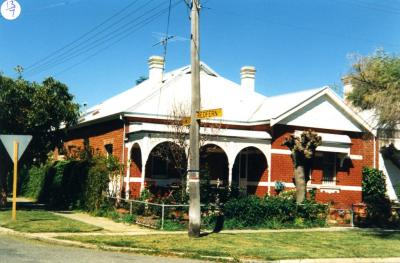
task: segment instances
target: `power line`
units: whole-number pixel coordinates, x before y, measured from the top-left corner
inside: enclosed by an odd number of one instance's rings
[[[136,18],[125,23],[116,29],[110,32],[106,31],[110,29],[128,16],[136,12],[146,6],[149,2],[146,4],[141,6],[133,12],[130,13],[126,16],[92,36],[83,42],[77,44],[71,47],[63,52],[44,61],[39,65],[25,72],[30,73],[37,71],[43,71],[43,68],[48,68],[58,64],[63,63],[73,58],[82,54],[91,49],[96,47],[109,40],[113,38],[118,37],[118,35],[123,34],[123,30],[132,25],[130,24],[137,22],[135,25],[141,23],[137,21],[149,14],[157,10],[161,6],[157,6],[157,7],[150,10],[146,10],[143,14]]]
[[[130,8],[132,6],[137,2],[137,0],[133,2],[124,7],[109,17],[105,19],[105,20],[88,31],[69,43],[62,47],[54,51],[48,55],[34,63],[28,66],[27,66],[25,70],[29,70],[29,69],[46,60],[52,56],[58,53],[84,38],[105,24],[109,21],[110,21],[115,17],[122,13],[126,10]]]
[[[55,75],[59,75],[68,71],[86,62],[92,58],[99,54],[105,50],[116,44],[132,34],[133,33],[140,29],[149,24],[155,20],[154,18],[159,18],[160,15],[165,13],[166,11],[167,13],[167,9],[164,9],[150,17],[139,26],[133,31],[130,32],[117,39],[106,46],[98,50],[77,63],[76,63],[65,69],[61,71],[56,73]],[[176,2],[170,7],[172,8],[176,7],[181,2]]]
[[[110,41],[117,39],[111,43],[116,43],[128,36],[139,28],[140,28],[142,24],[146,24],[150,23],[152,19],[156,18],[158,14],[159,15],[166,12],[167,9],[161,9],[159,12],[160,6],[158,7],[148,10],[142,15],[127,23],[112,32],[112,33],[100,38],[92,39],[90,43],[85,43],[78,48],[77,50],[73,51],[66,52],[53,59],[51,62],[48,62],[44,65],[42,65],[40,71],[37,67],[35,74],[64,63],[74,58],[91,51],[94,49],[103,45]],[[119,32],[123,29],[128,26],[132,27],[127,31]],[[145,16],[150,15],[148,14],[152,14],[151,16],[146,18]],[[131,24],[132,22],[137,22],[132,26]],[[173,6],[177,6],[176,2]]]
[[[166,34],[166,39],[164,49],[164,63],[165,65],[166,57],[168,43],[169,31],[170,22],[171,8],[171,0],[169,0],[168,19],[167,17],[167,21]]]

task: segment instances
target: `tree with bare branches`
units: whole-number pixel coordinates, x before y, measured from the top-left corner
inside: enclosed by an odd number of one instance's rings
[[[290,137],[286,138],[282,145],[286,146],[290,149],[291,153],[291,157],[293,162],[294,168],[294,181],[296,188],[296,201],[298,204],[303,202],[305,198],[306,194],[306,185],[310,178],[310,174],[312,166],[312,162],[315,156],[316,148],[321,145],[322,141],[321,137],[316,133],[312,131],[304,131],[300,136],[290,135]]]

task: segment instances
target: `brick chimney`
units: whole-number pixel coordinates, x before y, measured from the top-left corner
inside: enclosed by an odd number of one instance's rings
[[[164,58],[160,56],[152,56],[148,59],[149,71],[149,80],[154,83],[162,83],[164,64]]]
[[[348,94],[352,92],[353,91],[353,87],[352,85],[349,77],[346,76],[342,78],[342,81],[344,85],[343,88],[343,92],[344,102],[349,105],[351,105],[351,103],[348,99]]]
[[[241,69],[240,74],[241,72],[241,85],[244,89],[255,92],[255,75],[256,71],[255,67],[251,66],[243,66]]]

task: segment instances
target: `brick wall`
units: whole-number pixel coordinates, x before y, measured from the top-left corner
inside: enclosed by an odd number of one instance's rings
[[[88,140],[90,147],[97,153],[104,155],[106,155],[106,150],[105,145],[112,144],[113,148],[113,154],[121,163],[124,158],[126,161],[126,148],[125,151],[124,156],[122,156],[123,141],[124,137],[123,132],[124,131],[123,124],[122,120],[114,120],[112,121],[105,122],[75,129],[69,131],[67,136],[64,140],[64,146],[68,153],[68,154],[72,154],[80,149],[81,151],[84,147],[84,141]]]
[[[102,123],[71,130],[65,141],[64,145],[67,151],[75,151],[79,149],[83,149],[84,140],[88,140],[91,147],[96,151],[102,154],[106,154],[105,144],[113,144],[113,155],[126,164],[128,153],[126,147],[123,151],[124,125],[122,120],[115,120]],[[351,148],[351,154],[362,156],[363,160],[358,160],[354,159],[348,162],[342,167],[338,167],[337,178],[337,185],[356,186],[361,187],[361,171],[363,166],[373,166],[374,160],[373,137],[367,134],[319,129],[313,129],[314,131],[327,133],[342,134],[348,135],[351,139],[352,143]],[[271,157],[271,170],[268,166],[257,178],[250,178],[250,181],[267,182],[269,171],[271,174],[271,182],[280,181],[288,183],[292,183],[293,171],[293,164],[290,155],[273,153]],[[307,128],[294,126],[278,125],[271,127],[264,125],[251,128],[255,130],[265,130],[271,134],[272,138],[271,143],[272,149],[287,150],[287,147],[281,145],[286,137],[294,133],[295,130],[307,130]],[[317,193],[317,200],[323,202],[334,202],[338,205],[347,206],[361,201],[361,191],[342,191],[339,193],[326,193],[319,191]],[[322,168],[317,164],[322,162],[317,160],[312,175],[312,184],[321,184],[322,180]],[[248,193],[254,193],[260,196],[264,196],[268,191],[268,186],[248,186]],[[137,197],[140,193],[140,183],[132,181],[129,185],[131,197]],[[132,161],[129,168],[131,177],[141,177],[140,167]],[[273,186],[270,193],[274,194]],[[378,155],[376,154],[376,163],[377,164]],[[245,128],[243,127],[229,127],[232,128]],[[376,143],[376,152],[379,143]]]
[[[247,193],[249,194],[253,194],[258,196],[263,197],[268,194],[268,186],[264,185],[262,186],[260,185],[254,186],[251,185],[247,187]],[[256,182],[256,183],[263,182],[268,182],[269,170],[267,166],[261,173],[261,176],[257,176],[257,178],[248,178],[249,181]]]
[[[134,198],[135,199],[139,197],[140,197],[140,191],[141,183],[137,182],[131,182],[130,184],[129,182],[129,187],[130,193],[129,191],[130,198]]]
[[[351,139],[351,143],[350,154],[362,156],[362,160],[353,159],[345,161],[341,168],[338,161],[336,168],[337,170],[336,179],[336,185],[361,187],[362,179],[362,167],[367,166],[373,167],[374,161],[374,147],[373,136],[369,134],[320,129],[311,129],[318,132],[348,135]],[[279,180],[288,183],[292,183],[293,172],[293,165],[290,155],[284,154],[276,154],[272,153],[271,182]],[[333,202],[338,206],[350,207],[352,203],[357,203],[361,201],[361,191],[348,191],[342,190],[338,193],[329,193],[318,191],[316,197],[319,202]],[[276,125],[269,131],[272,136],[272,149],[288,150],[287,146],[282,146],[283,141],[297,130],[307,130],[312,128],[281,125]],[[311,184],[322,184],[322,160],[316,157],[313,166],[311,178]],[[375,158],[377,158],[377,148],[375,149]],[[377,159],[375,160],[377,165]]]

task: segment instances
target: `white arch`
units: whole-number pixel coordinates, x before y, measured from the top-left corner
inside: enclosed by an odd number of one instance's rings
[[[150,161],[149,158],[151,154],[156,148],[160,146],[162,147],[162,144],[166,144],[164,143],[176,145],[180,149],[184,156],[184,161],[188,159],[186,154],[186,150],[183,148],[177,143],[172,140],[162,140],[155,144],[152,144],[152,148],[151,149],[148,153],[148,155],[146,159],[146,163],[144,164],[143,164],[145,171],[147,166],[149,161]],[[144,176],[143,181],[145,181],[146,176],[145,178]],[[146,175],[148,172],[150,171],[146,171]]]
[[[230,184],[232,181],[232,171],[235,160],[240,151],[248,147],[254,147],[260,150],[266,158],[269,171],[271,171],[272,162],[271,161],[271,142],[268,140],[252,140],[241,138],[215,137],[204,141],[201,147],[210,144],[214,144],[222,149],[228,158],[228,180]],[[130,141],[125,144],[128,149],[129,158],[126,160],[130,160],[131,149],[135,143],[139,144],[142,155],[142,178],[140,179],[141,185],[141,190],[143,190],[145,178],[145,167],[150,153],[159,143],[168,142],[175,143],[168,135],[149,133],[144,132],[135,136],[130,137]],[[271,173],[268,173],[268,192],[270,192],[270,181]],[[185,150],[186,158],[188,155],[188,146]],[[127,178],[129,181],[129,172],[127,172]]]

